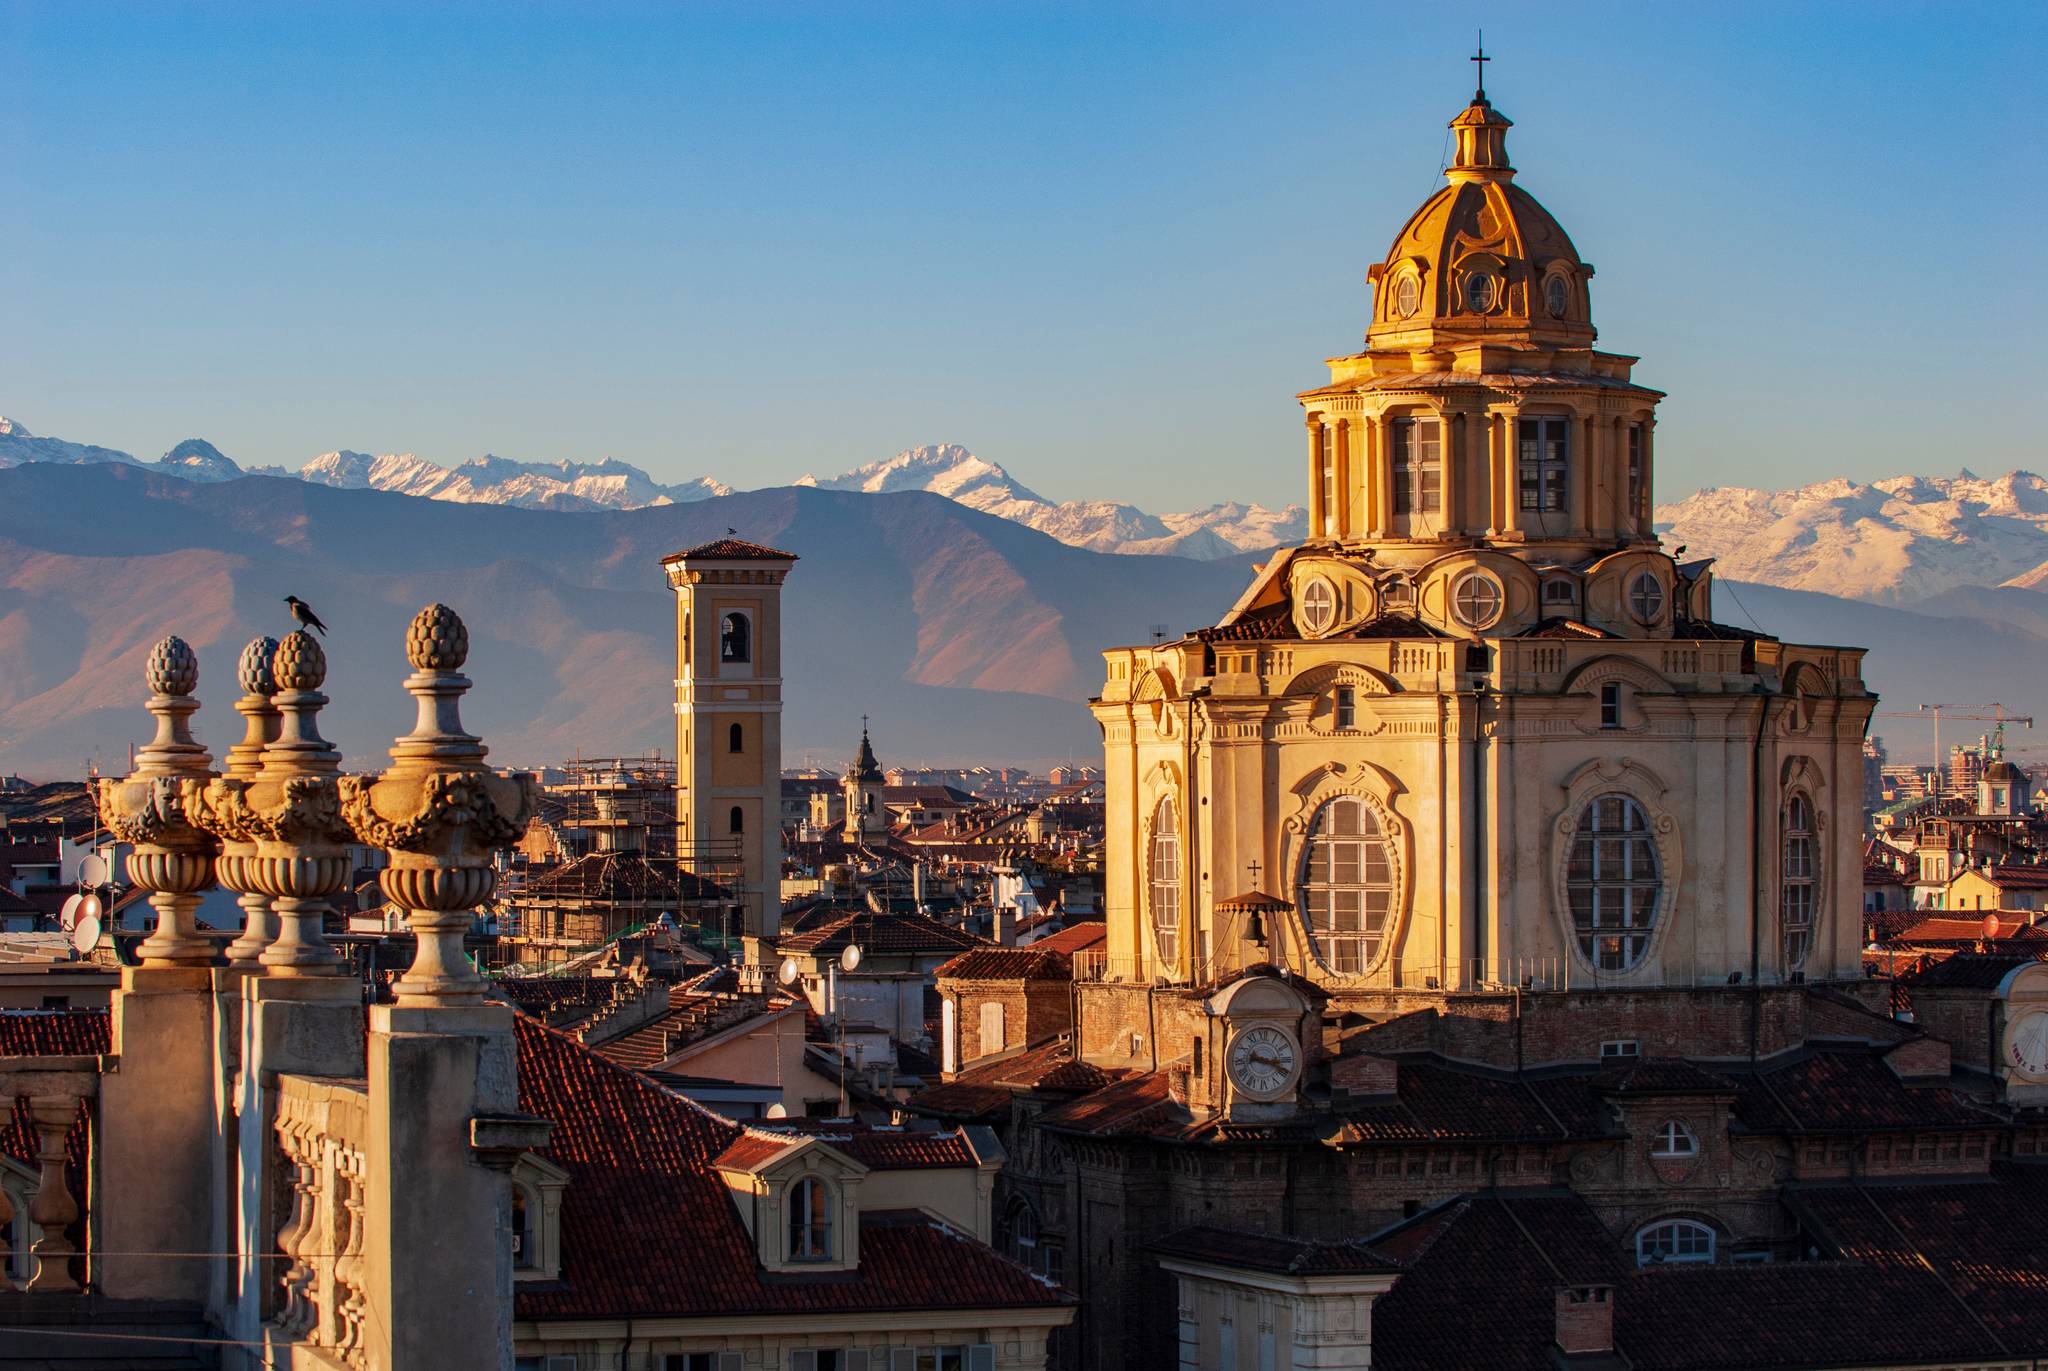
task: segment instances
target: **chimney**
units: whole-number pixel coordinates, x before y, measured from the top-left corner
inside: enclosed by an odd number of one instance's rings
[[[1566,1359],[1613,1353],[1614,1286],[1605,1284],[1559,1287],[1555,1294],[1556,1326],[1556,1346]]]
[[[994,916],[994,940],[999,946],[1012,947],[1016,945],[1016,910],[1013,905],[1004,904],[997,906]]]

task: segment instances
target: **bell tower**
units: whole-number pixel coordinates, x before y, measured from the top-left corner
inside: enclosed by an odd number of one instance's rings
[[[735,885],[748,963],[761,963],[779,930],[781,856],[780,803],[782,682],[779,595],[796,555],[729,536],[670,555],[661,564],[677,599],[677,659],[674,703],[678,765],[676,811],[678,864],[720,884]]]

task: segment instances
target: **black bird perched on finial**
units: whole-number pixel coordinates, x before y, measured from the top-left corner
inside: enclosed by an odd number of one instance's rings
[[[287,595],[283,600],[289,605],[292,617],[301,626],[317,630],[324,636],[328,628],[319,618],[308,604],[291,595]]]

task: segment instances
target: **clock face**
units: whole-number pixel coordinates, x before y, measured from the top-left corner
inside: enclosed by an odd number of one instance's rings
[[[1279,1095],[1292,1083],[1299,1066],[1298,1050],[1292,1038],[1280,1029],[1269,1025],[1256,1025],[1236,1033],[1229,1050],[1227,1068],[1231,1080],[1243,1094],[1265,1098]]]
[[[2006,1032],[2006,1052],[2009,1062],[2019,1074],[2035,1080],[2048,1080],[2048,1011],[2034,1010],[2015,1020]]]

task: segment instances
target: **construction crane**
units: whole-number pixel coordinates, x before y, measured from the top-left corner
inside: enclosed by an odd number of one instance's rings
[[[2002,739],[2004,723],[2018,723],[2030,729],[2034,721],[2032,716],[2010,713],[2000,701],[1983,704],[1942,703],[1923,703],[1913,710],[1878,711],[1876,717],[1932,719],[1934,754],[1934,767],[1929,794],[1938,795],[1941,789],[1944,761],[1940,741],[1941,722],[1944,717],[1961,720],[1996,722]]]

